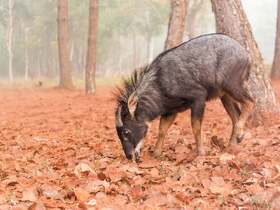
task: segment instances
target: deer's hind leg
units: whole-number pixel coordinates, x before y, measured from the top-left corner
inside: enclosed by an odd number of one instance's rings
[[[244,136],[244,128],[247,120],[252,110],[254,105],[253,101],[249,96],[248,94],[244,92],[245,93],[235,96],[237,95],[232,94],[231,96],[227,95],[227,94],[222,97],[221,100],[224,106],[232,121],[233,126],[230,140],[230,144],[236,144],[241,142]],[[240,109],[237,104],[238,102],[240,105]]]
[[[230,139],[230,143],[237,143],[238,133],[239,132],[241,132],[238,129],[237,123],[239,119],[241,111],[240,110],[236,103],[227,95],[225,95],[221,97],[221,100],[224,107],[231,119],[232,123],[232,130]]]

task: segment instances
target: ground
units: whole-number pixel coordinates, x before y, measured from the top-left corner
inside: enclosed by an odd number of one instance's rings
[[[95,96],[85,96],[83,91],[69,91],[52,88],[13,88],[1,88],[0,105],[0,209],[136,209],[280,209],[280,120],[279,115],[272,116],[266,121],[266,125],[248,129],[243,142],[238,146],[225,149],[219,146],[219,142],[227,143],[231,130],[231,122],[219,101],[212,101],[208,103],[203,126],[204,142],[208,152],[207,156],[201,158],[194,155],[195,145],[190,126],[189,112],[180,114],[176,122],[171,128],[164,145],[164,153],[162,159],[155,159],[151,154],[157,133],[158,119],[153,123],[142,153],[141,164],[132,163],[126,160],[116,134],[114,125],[115,121],[114,116],[115,101],[112,92],[112,88],[106,87],[100,87]],[[280,82],[274,84],[276,90],[280,94]]]

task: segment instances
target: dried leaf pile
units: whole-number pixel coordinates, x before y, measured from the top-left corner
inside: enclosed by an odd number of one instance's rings
[[[213,101],[208,104],[203,125],[203,132],[208,155],[204,157],[195,157],[195,145],[190,126],[189,112],[180,114],[176,122],[169,131],[164,147],[164,153],[161,159],[154,159],[151,154],[156,139],[158,123],[157,119],[152,125],[149,138],[145,143],[144,150],[139,164],[129,162],[125,159],[114,128],[114,109],[115,103],[109,88],[101,88],[95,96],[85,96],[82,91],[66,91],[54,89],[37,89],[13,90],[5,89],[0,92],[0,209],[22,209],[26,210],[65,209],[99,210],[120,209],[279,209],[280,205],[280,120],[279,116],[272,116],[265,126],[248,129],[244,141],[239,145],[227,149],[223,147],[228,140],[231,130],[230,120],[219,101]],[[280,84],[276,84],[276,88],[280,94]]]

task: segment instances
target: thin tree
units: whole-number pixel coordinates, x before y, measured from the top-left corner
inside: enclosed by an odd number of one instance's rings
[[[272,88],[271,82],[269,77],[265,70],[263,59],[254,37],[252,31],[251,27],[246,15],[242,6],[241,0],[211,0],[214,14],[215,14],[216,24],[216,28],[217,32],[226,34],[238,41],[239,43],[247,49],[250,55],[252,64],[249,81],[248,88],[251,94],[256,102],[255,111],[253,115],[254,122],[260,122],[262,118],[261,113],[268,111],[278,111],[279,109],[275,94]]]
[[[8,55],[8,59],[9,77],[10,81],[12,81],[14,80],[13,69],[13,56],[14,58],[13,49],[13,37],[14,25],[13,27],[14,19],[13,15],[14,5],[14,0],[9,0],[8,13],[9,18],[8,19],[8,30],[7,39],[8,37],[7,43]]]
[[[30,28],[26,27],[24,29],[25,46],[25,51],[24,55],[25,59],[25,80],[28,80],[29,78],[29,57],[28,42],[28,35],[29,29]]]
[[[88,46],[86,63],[85,78],[85,85],[86,93],[94,93],[96,89],[95,73],[96,71],[96,44],[97,40],[98,20],[98,0],[90,0],[89,11],[89,20],[88,41]]]
[[[181,43],[183,39],[185,23],[186,11],[186,0],[171,0],[171,10],[169,20],[168,30],[167,37],[165,43],[165,49],[168,49],[176,46]]]
[[[275,45],[274,58],[272,68],[271,74],[272,78],[276,79],[280,79],[280,0],[278,0],[277,13],[277,25],[276,32]]]
[[[70,61],[69,44],[69,39],[68,18],[68,0],[58,0],[58,46],[59,54],[60,74],[60,82],[59,86],[63,88],[71,89],[75,86],[73,86],[72,77],[72,69]]]

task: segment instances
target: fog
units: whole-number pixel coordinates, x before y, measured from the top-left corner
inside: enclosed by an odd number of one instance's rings
[[[155,0],[151,1],[147,0],[140,1],[136,0],[101,0],[99,7],[99,18],[97,52],[97,76],[116,76],[130,72],[134,68],[141,66],[149,62],[158,54],[162,51],[167,30],[170,2],[167,0]],[[13,40],[12,44],[13,58],[12,62],[15,78],[28,80],[42,78],[57,79],[58,75],[57,34],[56,0],[42,0],[38,1],[26,0],[15,0],[15,5],[13,11]],[[252,26],[255,37],[262,53],[266,63],[271,63],[273,58],[276,22],[276,0],[243,0],[243,4],[247,15]],[[88,10],[88,0],[69,0],[70,51],[70,57],[73,68],[73,74],[75,78],[82,79],[84,75],[85,58],[87,46]],[[4,79],[8,78],[8,53],[7,46],[8,22],[8,0],[0,0],[0,13],[1,17],[0,26],[0,47],[1,51],[0,58],[1,65],[0,74],[0,78]],[[205,0],[200,7],[194,26],[194,36],[215,32],[215,21],[212,13],[210,1]],[[184,41],[189,39],[188,33],[189,29],[187,24]],[[190,4],[193,4],[194,0],[190,0]]]
[[[277,0],[268,0],[264,1],[258,0],[254,1],[250,0],[243,0],[243,5],[250,22],[252,26],[255,37],[265,60],[269,63],[271,63],[273,58],[274,52],[274,46],[276,31],[276,26],[277,4]]]

